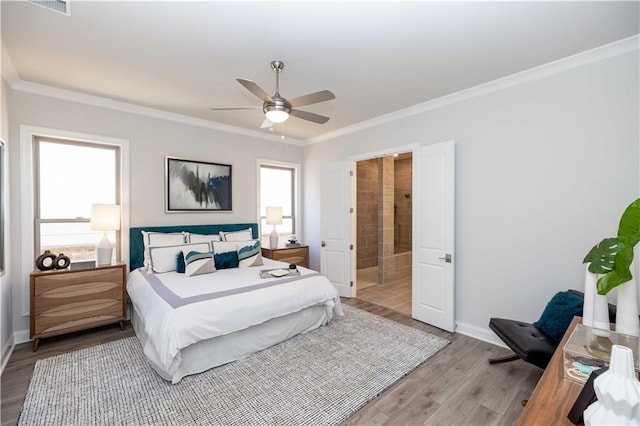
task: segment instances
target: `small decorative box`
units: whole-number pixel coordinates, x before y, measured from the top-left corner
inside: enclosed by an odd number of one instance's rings
[[[564,377],[570,380],[580,383],[585,383],[592,371],[609,366],[611,355],[611,346],[615,344],[627,347],[631,349],[633,353],[634,364],[636,371],[639,371],[638,355],[640,346],[640,340],[638,337],[625,335],[611,331],[596,329],[581,324],[577,324],[563,349],[564,363]]]

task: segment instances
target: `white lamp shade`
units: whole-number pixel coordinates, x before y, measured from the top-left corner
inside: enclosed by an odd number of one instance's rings
[[[266,224],[271,225],[278,225],[282,224],[282,207],[266,207]]]
[[[91,210],[90,229],[98,231],[112,231],[120,229],[120,206],[111,204],[93,204]]]

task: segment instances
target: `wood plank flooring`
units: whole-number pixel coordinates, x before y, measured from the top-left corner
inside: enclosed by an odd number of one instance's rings
[[[353,299],[343,299],[344,303],[451,340],[448,346],[362,408],[343,424],[348,425],[512,425],[523,410],[519,402],[529,396],[542,373],[540,369],[520,360],[509,363],[490,366],[486,360],[491,357],[508,354],[508,350],[462,335],[449,333],[412,319],[407,315],[363,300]],[[32,352],[30,343],[18,345],[2,375],[0,416],[2,425],[12,425],[16,424],[36,360],[46,357],[135,335],[128,323],[124,332],[114,325],[43,340],[37,353]]]

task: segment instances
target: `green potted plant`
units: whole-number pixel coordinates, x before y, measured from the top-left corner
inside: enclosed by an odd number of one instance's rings
[[[634,248],[640,241],[640,199],[637,199],[626,208],[621,217],[619,224],[617,237],[606,238],[591,249],[582,262],[589,263],[588,271],[602,276],[597,279],[596,287],[599,295],[605,295],[614,288],[618,287],[618,309],[616,325],[616,330],[622,333],[636,335],[640,335],[640,327],[638,319],[638,312],[637,291],[631,268],[634,257]]]

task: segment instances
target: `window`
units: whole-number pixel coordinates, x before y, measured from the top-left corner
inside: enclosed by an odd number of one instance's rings
[[[120,204],[120,150],[119,146],[40,137],[35,137],[34,141],[35,223],[35,256],[49,249],[55,254],[63,253],[71,258],[71,262],[91,260],[95,259],[95,247],[101,237],[102,231],[90,231],[90,219],[91,205],[95,203],[112,204]],[[120,231],[106,232],[110,240],[115,243],[114,259],[121,259],[120,246]]]
[[[283,220],[281,225],[276,225],[276,230],[279,235],[280,244],[284,244],[292,235],[297,234],[297,219],[296,215],[297,207],[297,176],[299,167],[296,165],[287,165],[287,166],[267,164],[260,164],[260,183],[259,187],[261,240],[268,248],[268,241],[273,225],[267,225],[266,220],[266,207],[282,207]]]

